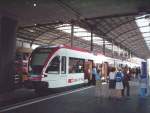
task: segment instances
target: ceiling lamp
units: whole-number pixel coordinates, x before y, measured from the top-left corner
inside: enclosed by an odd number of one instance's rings
[[[32,5],[35,7],[38,5],[35,3]]]

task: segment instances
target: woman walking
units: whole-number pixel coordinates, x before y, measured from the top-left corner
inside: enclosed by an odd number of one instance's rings
[[[112,97],[116,96],[113,94],[115,94],[114,90],[115,91],[116,82],[115,78],[116,72],[116,68],[114,67],[112,67],[110,72],[109,75],[109,87],[110,95],[108,96]]]

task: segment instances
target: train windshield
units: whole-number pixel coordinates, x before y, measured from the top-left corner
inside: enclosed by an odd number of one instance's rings
[[[34,51],[32,54],[29,65],[29,71],[30,75],[34,76],[34,75],[38,76],[36,75],[40,75],[44,66],[44,65],[48,58],[48,56],[52,51],[52,49],[48,48],[41,48],[39,49]]]

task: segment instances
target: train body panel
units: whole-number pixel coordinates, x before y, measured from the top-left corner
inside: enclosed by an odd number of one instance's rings
[[[75,85],[87,82],[88,81],[84,79],[84,72],[74,73],[70,73],[68,69],[69,69],[69,58],[80,59],[85,60],[83,61],[88,60],[94,60],[92,61],[99,63],[97,62],[102,63],[102,59],[101,59],[99,54],[99,57],[94,55],[91,53],[85,52],[74,50],[69,49],[65,48],[61,48],[57,50],[49,60],[47,64],[43,70],[44,75],[47,75],[47,77],[42,78],[41,82],[42,81],[45,81],[49,83],[49,88],[53,88],[69,86]],[[46,68],[47,70],[48,66],[52,60],[56,57],[59,56],[61,61],[62,57],[66,57],[66,65],[65,63],[66,69],[66,73],[62,73],[62,72],[61,68],[60,68],[60,73],[54,74],[50,74],[46,73]],[[62,63],[60,61],[60,67],[61,67],[62,67]],[[99,58],[101,60],[96,60]],[[95,58],[98,57],[97,59]]]
[[[93,64],[94,63],[98,63],[100,64],[104,62],[110,62],[110,64],[114,66],[117,65],[121,64],[122,62],[121,60],[115,59],[108,57],[103,56],[105,55],[95,55],[92,53],[91,53],[77,49],[73,49],[65,47],[42,47],[35,50],[34,50],[31,56],[29,65],[30,81],[35,82],[45,83],[47,84],[47,88],[57,88],[75,85],[85,83],[89,82],[88,81],[88,80],[85,76],[85,63],[89,61]]]

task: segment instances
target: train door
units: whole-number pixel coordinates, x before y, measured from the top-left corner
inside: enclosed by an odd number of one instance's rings
[[[91,60],[85,60],[84,73],[84,79],[88,79],[86,80],[91,81],[92,79],[92,67],[93,61]]]
[[[66,69],[67,65],[67,60],[66,56],[61,56],[60,61],[61,61],[60,64],[60,78],[58,82],[59,86],[61,87],[62,85],[62,87],[67,85],[67,81],[66,83],[67,79],[67,67]]]
[[[104,62],[102,65],[102,79],[106,80],[108,75],[108,62]]]

